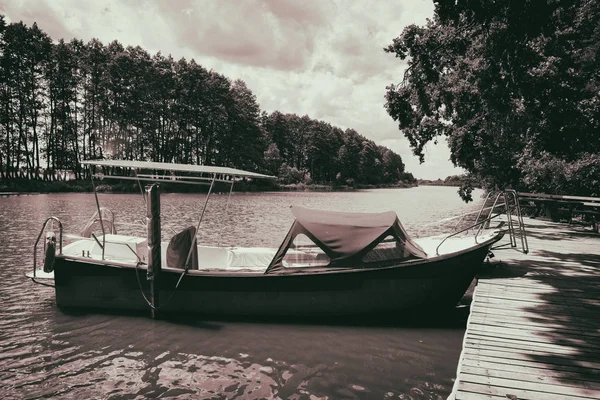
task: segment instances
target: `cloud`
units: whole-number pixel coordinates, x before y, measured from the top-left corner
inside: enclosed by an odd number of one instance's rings
[[[37,7],[29,7],[24,3],[9,0],[6,4],[0,4],[0,13],[6,15],[9,22],[17,22],[22,21],[28,25],[31,25],[37,21],[40,29],[49,35],[52,39],[57,39],[70,36],[70,30],[65,24],[63,18],[59,15],[46,3],[40,2]]]
[[[304,70],[313,56],[315,40],[319,32],[326,28],[327,14],[331,11],[326,2],[318,1],[299,2],[258,0],[241,2],[233,0],[224,0],[216,2],[188,1],[182,2],[160,3],[160,12],[174,30],[177,40],[198,55],[214,57],[234,63],[243,65],[281,70]]]
[[[264,8],[282,20],[292,20],[301,23],[307,23],[317,25],[322,25],[332,10],[333,4],[327,1],[321,0],[304,1],[300,2],[293,0],[262,0],[261,2],[264,6]]]
[[[116,39],[125,45],[140,45],[152,54],[160,51],[177,59],[184,57],[233,79],[243,79],[256,96],[261,108],[269,112],[277,110],[324,120],[345,129],[351,127],[366,137],[390,148],[402,156],[408,171],[419,177],[431,179],[461,173],[449,162],[449,152],[444,143],[426,148],[426,164],[420,165],[397,126],[384,109],[385,87],[402,79],[406,63],[382,51],[409,24],[424,24],[426,18],[433,15],[432,0],[419,0],[392,2],[381,0],[362,2],[350,0],[217,0],[188,0],[166,1],[140,0],[104,0],[100,2],[73,0],[3,0],[0,9],[12,22],[22,20],[30,26],[34,21],[55,40],[77,38],[86,41],[96,37],[106,44]]]
[[[74,38],[88,41],[93,38],[97,38],[106,44],[116,40],[126,45],[141,46],[151,53],[161,52],[169,53],[176,43],[171,33],[171,29],[156,9],[155,2],[142,0],[134,1],[105,0],[101,2],[90,2],[74,0],[8,0],[5,13],[14,21],[22,20],[30,26],[34,22],[55,41],[62,39],[69,41]]]

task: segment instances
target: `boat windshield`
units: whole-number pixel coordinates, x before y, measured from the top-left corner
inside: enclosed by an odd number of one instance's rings
[[[303,234],[299,234],[294,239],[292,243],[283,258],[283,265],[287,268],[297,268],[310,267],[325,266],[329,264],[330,260],[329,256],[309,238]]]

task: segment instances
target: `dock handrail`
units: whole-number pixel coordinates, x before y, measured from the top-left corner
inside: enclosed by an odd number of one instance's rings
[[[492,207],[492,211],[496,206],[502,196],[504,202],[504,206],[507,219],[509,239],[511,248],[515,248],[518,246],[516,236],[518,235],[521,241],[522,249],[526,255],[529,251],[526,235],[525,227],[520,207],[518,195],[516,191],[512,189],[506,189],[506,190],[498,192]],[[516,216],[516,221],[513,220],[513,216]],[[498,248],[504,246],[503,245],[495,247]],[[481,230],[483,225],[478,229]]]
[[[488,227],[491,220],[505,213],[507,216],[508,231],[511,248],[517,247],[517,241],[516,236],[518,235],[521,241],[523,251],[526,255],[529,250],[526,235],[524,223],[520,209],[519,196],[515,190],[508,189],[496,193],[492,191],[487,194],[484,200],[473,225],[454,232],[443,239],[436,248],[436,255],[439,255],[439,247],[449,238],[474,228],[478,228],[474,238],[477,244],[477,238],[483,229]],[[493,215],[494,210],[498,207],[502,207],[503,200],[504,211]],[[454,229],[456,229],[465,216],[475,213],[463,214]],[[495,198],[491,206],[486,207],[489,201],[495,194]],[[490,210],[486,217],[481,220],[484,210]],[[516,221],[512,219],[516,216]]]
[[[63,238],[63,228],[62,223],[58,217],[52,216],[46,219],[43,224],[39,234],[34,245],[33,266],[33,277],[36,278],[37,260],[37,247],[40,240],[48,222],[52,220],[57,222],[59,226],[59,254],[63,255],[62,254],[63,244],[62,236]]]
[[[519,233],[523,250],[526,255],[529,251],[528,244],[525,228],[525,225],[523,219],[520,206],[519,195],[514,189],[510,189],[505,192],[513,196],[515,206],[514,209],[516,212],[517,221]],[[515,248],[516,246],[516,238],[515,240]],[[513,230],[513,237],[514,235],[514,228]]]

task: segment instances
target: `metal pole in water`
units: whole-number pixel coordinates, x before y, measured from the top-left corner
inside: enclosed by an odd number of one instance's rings
[[[157,310],[160,304],[159,299],[161,264],[161,236],[160,213],[160,204],[159,185],[155,183],[150,185],[146,186],[147,202],[147,243],[148,249],[147,258],[148,262],[147,269],[147,278],[150,282],[150,289],[152,308],[151,310],[152,318],[157,318]]]

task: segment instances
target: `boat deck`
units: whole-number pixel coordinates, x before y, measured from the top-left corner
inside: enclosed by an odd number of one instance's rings
[[[199,265],[196,269],[203,271],[219,271],[253,273],[263,273],[277,252],[277,248],[269,248],[219,247],[198,245],[198,253]],[[104,252],[105,260],[134,265],[139,261],[145,262],[147,254],[147,242],[145,238],[123,235],[107,234]],[[414,239],[423,248],[430,258],[435,257],[437,252],[442,255],[460,251],[477,244],[474,237],[454,236],[440,244],[446,235]],[[97,240],[87,238],[82,238],[64,247],[63,253],[70,258],[101,260],[103,252],[101,247],[102,235]],[[167,266],[167,254],[168,242],[162,242],[161,247],[161,261],[163,266]],[[312,251],[306,252],[291,250],[287,254],[295,254],[299,259],[315,257]],[[495,232],[483,232],[478,238],[480,243],[494,236]],[[311,266],[311,262],[307,261],[306,265],[296,262],[296,266]],[[384,248],[379,257],[386,257]],[[391,249],[395,246],[390,243]]]
[[[451,399],[600,399],[600,235],[591,231],[533,219],[525,220],[531,252],[526,255],[514,250],[494,250],[496,256],[480,277],[475,290],[455,383]]]

